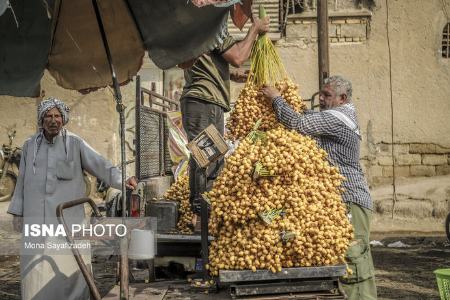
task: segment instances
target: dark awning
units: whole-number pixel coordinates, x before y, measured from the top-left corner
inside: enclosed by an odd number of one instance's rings
[[[46,67],[59,84],[65,88],[79,90],[103,87],[112,84],[108,63],[95,16],[91,0],[58,0],[54,1],[36,0],[14,0],[11,9],[7,9],[0,17],[0,94],[16,96],[39,96],[39,82]],[[132,78],[139,70],[146,49],[157,66],[163,69],[172,67],[182,62],[198,56],[220,43],[226,30],[226,24],[229,8],[209,6],[199,8],[188,2],[181,0],[97,0],[99,5],[118,80],[122,83]],[[16,15],[19,26],[17,27],[13,14]]]

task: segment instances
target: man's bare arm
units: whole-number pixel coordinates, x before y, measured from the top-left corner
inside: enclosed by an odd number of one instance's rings
[[[251,51],[253,43],[260,34],[268,32],[269,28],[269,18],[259,19],[255,17],[252,26],[250,27],[246,36],[243,40],[236,43],[226,51],[221,56],[230,64],[235,67],[239,67],[249,58]]]

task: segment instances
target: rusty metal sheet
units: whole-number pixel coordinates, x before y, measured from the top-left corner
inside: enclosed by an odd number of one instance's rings
[[[252,284],[234,285],[230,286],[230,294],[233,296],[248,296],[257,295],[280,294],[284,294],[304,292],[329,291],[335,289],[337,285],[337,282],[333,280],[316,280],[314,281],[304,281],[286,282],[288,281],[278,282],[262,283]]]
[[[219,270],[219,279],[221,283],[241,282],[250,281],[277,280],[295,279],[304,278],[314,278],[337,277],[342,276],[346,274],[346,269],[345,265],[338,265],[334,266],[311,267],[289,268],[283,268],[281,272],[273,273],[268,270],[257,270],[255,273],[250,270]]]

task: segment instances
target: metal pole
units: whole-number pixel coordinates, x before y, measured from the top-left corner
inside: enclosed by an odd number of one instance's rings
[[[318,42],[318,56],[319,78],[319,89],[322,90],[323,83],[325,78],[329,77],[329,51],[328,28],[328,15],[327,0],[317,0],[317,18]]]
[[[209,280],[209,276],[208,271],[206,267],[209,261],[209,257],[208,238],[209,234],[208,229],[208,206],[205,200],[203,198],[201,201],[201,244],[202,258],[203,280],[205,281]],[[207,188],[207,168],[205,167],[202,171],[204,174],[204,192]]]
[[[125,107],[123,104],[119,85],[114,68],[110,51],[100,12],[98,5],[97,0],[92,0],[93,5],[103,44],[104,45],[111,73],[115,99],[116,101],[116,109],[119,114],[120,120],[120,130],[121,152],[122,185],[121,189],[122,195],[122,215],[123,221],[125,224],[126,212],[126,187],[125,183],[126,179],[126,164],[125,141],[125,117],[124,113]],[[128,300],[129,296],[128,295],[129,280],[128,275],[128,237],[121,238],[120,247],[120,300]]]
[[[143,103],[142,95],[141,90],[141,84],[140,77],[138,74],[136,77],[136,88],[135,111],[135,127],[136,131],[135,136],[136,155],[135,166],[135,175],[138,180],[140,179],[141,170],[140,167],[141,163],[140,150],[140,118],[141,106]]]
[[[71,249],[75,259],[83,275],[90,290],[91,299],[96,300],[101,300],[101,296],[99,291],[97,287],[93,276],[90,270],[86,265],[79,251],[76,247],[71,248]],[[93,200],[89,198],[82,198],[59,204],[56,209],[56,213],[59,223],[63,225],[66,233],[71,232],[68,227],[67,223],[65,222],[63,210],[68,208],[86,203],[90,205],[94,213],[97,218],[101,217],[101,214],[98,208],[95,204]],[[74,238],[73,240],[69,233],[66,237],[69,244],[74,244]]]

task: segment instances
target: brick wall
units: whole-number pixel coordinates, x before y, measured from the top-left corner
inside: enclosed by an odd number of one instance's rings
[[[450,174],[450,148],[446,148],[436,144],[418,143],[407,143],[403,144],[394,144],[393,152],[394,157],[395,177],[401,177],[437,176]],[[392,182],[393,174],[393,167],[392,144],[381,143],[376,145],[377,152],[376,156],[370,159],[364,157],[361,161],[364,168],[370,184],[375,186]]]
[[[332,43],[353,43],[366,41],[369,35],[370,29],[370,21],[371,13],[369,12],[364,11],[356,13],[341,13],[338,15],[330,15],[329,29],[329,41]],[[316,15],[311,13],[301,13],[303,14],[291,15],[289,16],[286,28],[286,40],[288,41],[301,40],[306,43],[313,42],[317,42],[317,28]]]

